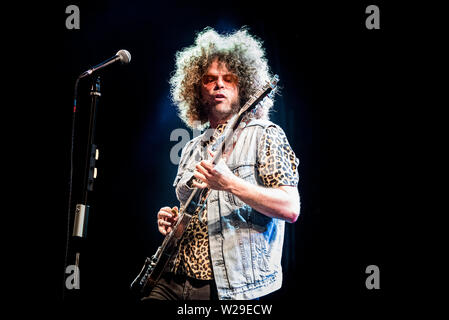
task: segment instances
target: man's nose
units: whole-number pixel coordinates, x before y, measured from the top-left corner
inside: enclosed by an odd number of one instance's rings
[[[218,77],[217,81],[216,82],[216,87],[219,88],[223,88],[224,86],[224,82],[222,77]]]

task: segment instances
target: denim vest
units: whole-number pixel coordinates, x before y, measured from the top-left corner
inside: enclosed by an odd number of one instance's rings
[[[285,221],[269,217],[258,212],[230,193],[223,191],[212,190],[207,201],[207,218],[211,261],[219,299],[254,299],[279,289],[282,284],[282,275],[281,260],[283,244]],[[253,120],[246,124],[242,124],[242,130],[229,159],[226,162],[230,170],[236,175],[250,183],[263,186],[257,171],[257,153],[265,127],[276,125],[266,120]],[[185,184],[192,177],[195,166],[203,157],[200,143],[205,133],[188,142],[183,149],[177,175],[174,184],[177,196],[182,205],[186,201],[192,190]]]

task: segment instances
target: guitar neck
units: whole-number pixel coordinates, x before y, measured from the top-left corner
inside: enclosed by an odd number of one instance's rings
[[[228,123],[223,134],[223,138],[224,137],[216,149],[217,150],[211,162],[215,165],[219,162],[223,155],[224,147],[230,143],[235,131],[239,125],[243,118],[246,113],[250,111],[258,104],[269,94],[273,91],[279,81],[279,77],[275,75],[272,80],[260,89],[253,95],[251,97],[240,110],[237,114],[232,117]],[[183,208],[188,208],[192,200],[196,197],[199,190],[197,187],[192,192],[185,204]]]
[[[257,91],[245,104],[240,110],[238,114],[234,115],[230,120],[227,125],[224,133],[223,132],[224,137],[222,141],[217,148],[217,151],[212,160],[212,163],[216,165],[219,162],[223,155],[224,148],[232,139],[234,133],[240,124],[244,116],[249,112],[267,96],[273,89],[272,84],[268,83],[262,88]]]

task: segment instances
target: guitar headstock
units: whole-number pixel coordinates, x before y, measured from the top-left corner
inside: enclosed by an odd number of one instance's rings
[[[255,113],[257,109],[257,104],[264,99],[268,97],[268,98],[272,99],[273,98],[276,91],[277,90],[275,90],[279,81],[279,77],[278,75],[274,75],[272,79],[268,82],[253,95],[246,103],[241,109],[239,112],[239,116],[246,112],[246,111],[251,110],[252,113]]]
[[[268,93],[268,97],[272,99],[273,98],[276,91],[277,85],[279,81],[280,80],[278,74],[274,75],[270,82],[267,84],[271,89],[272,90]]]
[[[280,80],[278,75],[276,75],[278,74],[274,75],[270,82],[270,85],[272,89],[275,89],[277,86],[277,84],[279,81]]]

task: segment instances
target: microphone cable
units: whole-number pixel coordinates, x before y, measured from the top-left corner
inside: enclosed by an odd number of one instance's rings
[[[66,227],[66,241],[64,263],[63,288],[63,294],[62,299],[65,300],[66,284],[65,285],[66,279],[66,270],[67,266],[69,245],[70,233],[71,203],[72,199],[73,171],[73,158],[74,150],[75,130],[77,99],[78,86],[80,78],[79,76],[75,81],[74,92],[74,99],[72,117],[71,141],[70,148],[70,166],[68,182],[69,186],[68,195],[67,222]]]

